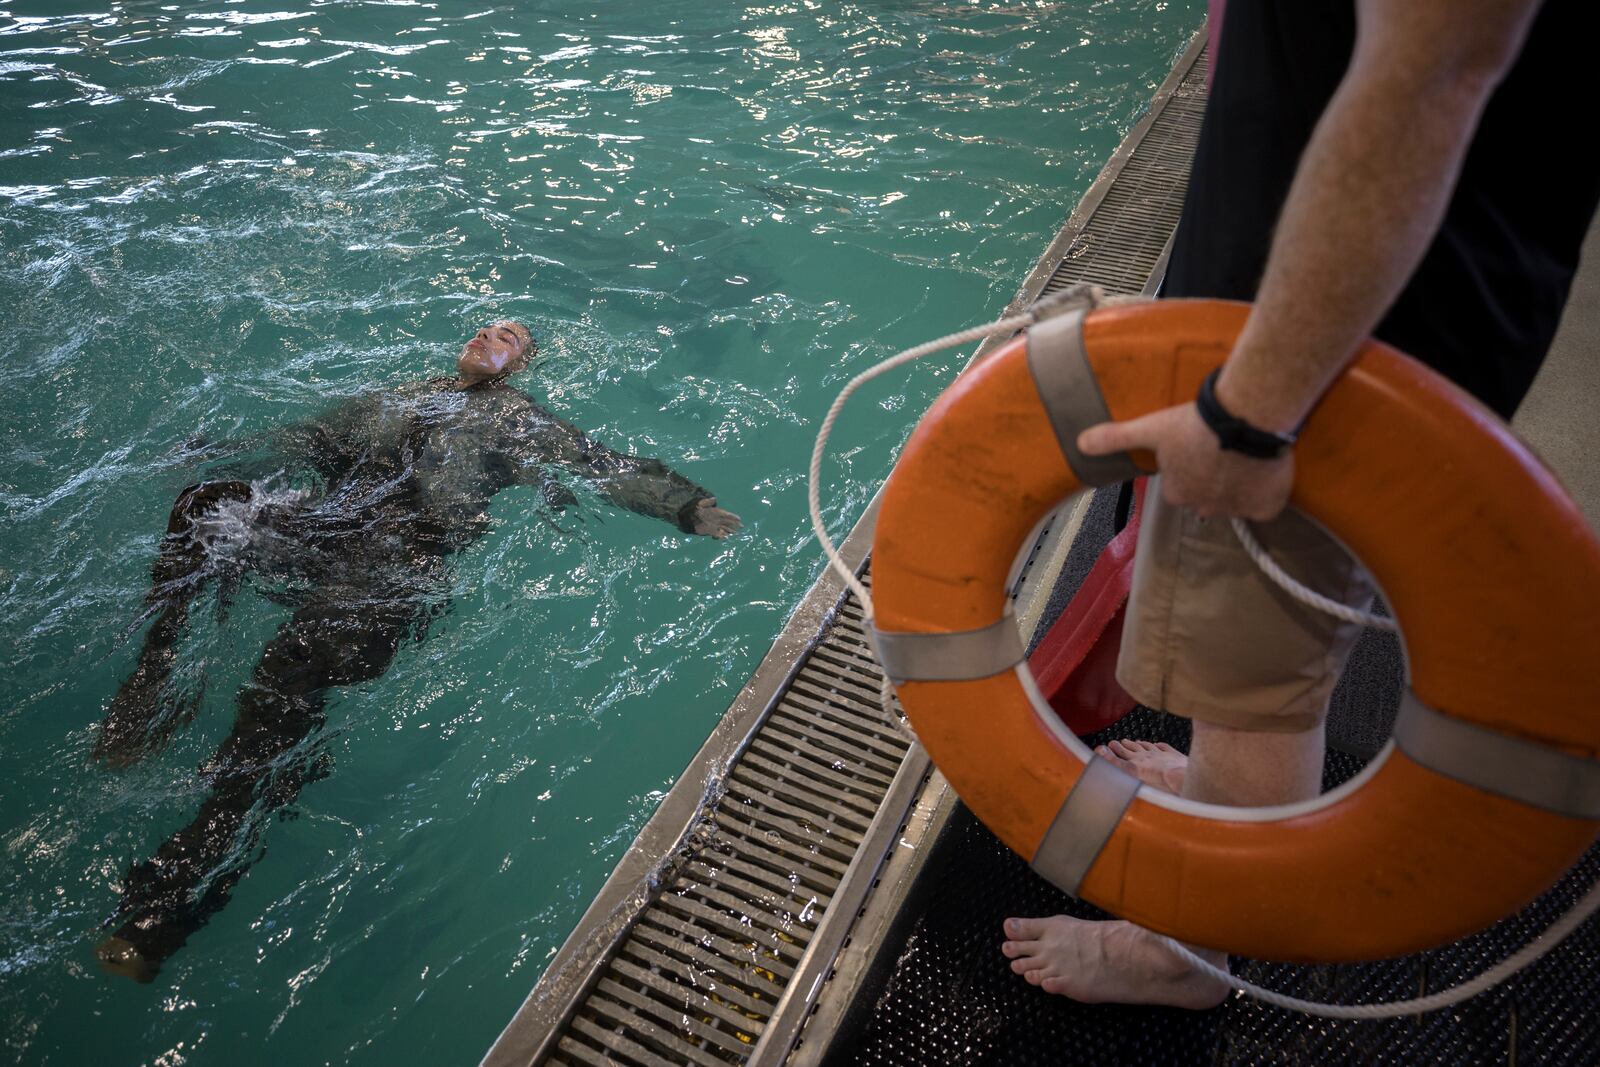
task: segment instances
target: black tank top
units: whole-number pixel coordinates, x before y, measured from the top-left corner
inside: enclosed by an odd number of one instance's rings
[[[1378,337],[1434,367],[1508,419],[1526,392],[1552,342],[1600,193],[1600,170],[1590,162],[1586,122],[1574,122],[1571,102],[1588,91],[1590,52],[1600,30],[1600,6],[1589,0],[1549,0],[1537,17],[1522,53],[1485,108],[1440,231],[1407,286],[1375,331]],[[1213,83],[1163,295],[1254,299],[1275,226],[1301,154],[1325,106],[1341,81],[1355,44],[1355,13],[1350,0],[1229,0],[1220,42],[1214,42]]]

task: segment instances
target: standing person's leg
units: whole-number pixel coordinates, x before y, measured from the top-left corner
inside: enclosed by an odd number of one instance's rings
[[[125,766],[154,751],[193,710],[192,704],[169,708],[162,695],[176,665],[175,648],[188,617],[190,604],[213,571],[202,532],[203,522],[228,504],[248,503],[254,495],[250,485],[241,481],[215,481],[189,486],[180,493],[169,515],[168,527],[152,570],[152,587],[145,600],[157,617],[145,637],[135,670],[121,685],[109,705],[92,756],[113,766]]]
[[[414,632],[419,614],[411,601],[373,600],[349,590],[323,591],[285,623],[266,647],[250,681],[239,694],[236,724],[204,771],[212,788],[195,819],[161,844],[152,858],[130,869],[113,922],[119,926],[97,949],[106,969],[144,981],[152,979],[159,965],[223,906],[248,865],[266,820],[274,809],[292,802],[305,784],[319,775],[323,758],[312,737],[323,724],[327,689],[374,679],[385,671],[402,642]]]
[[[1320,791],[1324,746],[1323,721],[1334,685],[1360,629],[1299,604],[1266,578],[1244,552],[1226,520],[1207,521],[1161,502],[1158,485],[1148,492],[1118,675],[1123,686],[1143,704],[1193,718],[1189,756],[1146,742],[1116,742],[1097,753],[1150,785],[1200,802],[1256,808],[1311,799]],[[1007,919],[1002,952],[1031,984],[1081,1000],[1210,1007],[1227,995],[1226,984],[1195,972],[1152,934],[1128,922],[1088,922],[1065,916]],[[1258,536],[1290,574],[1323,593],[1350,604],[1365,604],[1372,596],[1371,579],[1319,527],[1293,512],[1255,528]],[[1200,951],[1213,962],[1226,965],[1224,953]]]
[[[1126,921],[1086,921],[1063,915],[1007,919],[1002,950],[1015,972],[1046,991],[1086,1002],[1158,1004],[1196,1009],[1214,1007],[1229,994],[1225,983],[1194,970],[1153,933]],[[1181,795],[1202,802],[1234,806],[1263,806],[1309,799],[1317,795],[1322,769],[1323,735],[1320,724],[1315,729],[1290,733],[1236,730],[1196,720]],[[1218,966],[1227,967],[1227,954],[1191,946],[1201,957]]]

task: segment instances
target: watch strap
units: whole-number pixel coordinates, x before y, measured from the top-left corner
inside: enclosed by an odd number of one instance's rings
[[[1298,432],[1280,433],[1262,429],[1228,412],[1216,396],[1215,384],[1220,372],[1219,368],[1210,373],[1201,384],[1195,403],[1201,418],[1217,437],[1221,448],[1259,459],[1276,459],[1295,443]]]

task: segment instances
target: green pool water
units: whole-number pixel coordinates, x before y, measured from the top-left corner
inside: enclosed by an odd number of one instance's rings
[[[819,417],[847,377],[896,349],[996,314],[1144,105],[1203,15],[1200,0],[1105,3],[510,3],[341,0],[78,4],[0,0],[0,776],[0,1057],[31,1064],[474,1063],[524,996],[658,800],[712,728],[821,566],[805,520],[804,468]],[[617,449],[664,458],[744,518],[744,531],[720,544],[591,501],[552,520],[536,490],[510,489],[494,500],[495,531],[454,559],[450,610],[379,679],[336,692],[328,707],[328,772],[276,818],[232,900],[145,986],[101,974],[92,953],[127,868],[191,818],[206,793],[197,772],[231,726],[235,695],[286,609],[244,589],[224,625],[200,619],[183,653],[206,692],[200,714],[155,757],[116,772],[90,760],[100,716],[137,653],[139,604],[173,495],[195,477],[192,445],[244,436],[309,416],[348,396],[448,371],[463,336],[496,316],[529,322],[542,350],[524,385],[543,403]],[[903,436],[962,356],[866,390],[837,432],[828,514],[842,532],[872,495]]]

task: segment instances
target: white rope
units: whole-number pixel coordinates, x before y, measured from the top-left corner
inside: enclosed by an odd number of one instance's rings
[[[820,494],[821,467],[828,438],[845,403],[860,386],[890,370],[949,348],[1001,334],[1012,333],[1029,325],[1037,319],[1034,310],[1025,313],[954,333],[898,353],[852,378],[836,398],[822,422],[811,457],[808,493],[810,515],[813,529],[833,568],[857,597],[868,623],[873,619],[873,607],[870,595],[843,559],[828,533],[821,513]]]
[[[1037,302],[1024,313],[950,334],[903,351],[878,363],[851,379],[836,398],[824,418],[815,443],[809,468],[808,501],[811,524],[832,568],[846,584],[862,607],[864,626],[870,626],[874,617],[874,606],[869,592],[846,563],[827,531],[821,510],[821,468],[828,440],[839,415],[848,399],[863,384],[889,371],[914,361],[957,346],[1015,332],[1034,323],[1044,310],[1079,303],[1095,307],[1103,298],[1098,288],[1076,286],[1045,300]],[[909,718],[896,711],[892,683],[885,673],[881,678],[879,692],[880,708],[885,720],[894,723],[913,743],[918,740]]]
[[[1551,951],[1593,914],[1600,905],[1600,881],[1596,881],[1576,904],[1535,939],[1493,967],[1457,986],[1428,995],[1401,1001],[1350,1005],[1333,1005],[1304,1000],[1270,990],[1239,978],[1201,958],[1184,945],[1170,938],[1164,939],[1177,955],[1197,969],[1225,982],[1233,988],[1272,1005],[1324,1018],[1351,1020],[1375,1020],[1430,1012],[1458,1004],[1499,984]]]
[[[1540,936],[1476,978],[1447,990],[1403,1001],[1357,1005],[1331,1005],[1287,996],[1239,978],[1196,955],[1192,950],[1170,938],[1163,938],[1176,954],[1191,966],[1262,1002],[1322,1018],[1356,1020],[1382,1019],[1434,1011],[1460,1003],[1500,983],[1552,950],[1600,907],[1600,884],[1598,880],[1584,896]],[[1019,330],[1035,322],[1041,309],[1038,304],[1027,312],[948,335],[896,354],[852,378],[834,401],[821,424],[810,462],[808,496],[811,523],[832,567],[862,604],[865,625],[870,625],[874,616],[871,595],[846,563],[828,533],[821,513],[821,467],[828,438],[845,403],[861,385],[895,368],[952,347]],[[1394,620],[1361,612],[1314,592],[1284,572],[1255,538],[1244,521],[1234,517],[1231,524],[1242,546],[1267,576],[1297,600],[1347,621],[1389,631],[1397,629]],[[880,681],[880,706],[886,719],[899,725],[915,740],[909,721],[895,713],[892,685],[886,676]],[[1052,306],[1073,299],[1095,306],[1100,294],[1069,291],[1051,300]]]
[[[1316,592],[1286,573],[1254,536],[1245,520],[1235,517],[1230,520],[1234,531],[1243,548],[1266,575],[1270,579],[1292,597],[1309,606],[1345,621],[1393,633],[1398,629],[1395,620],[1358,610]]]

